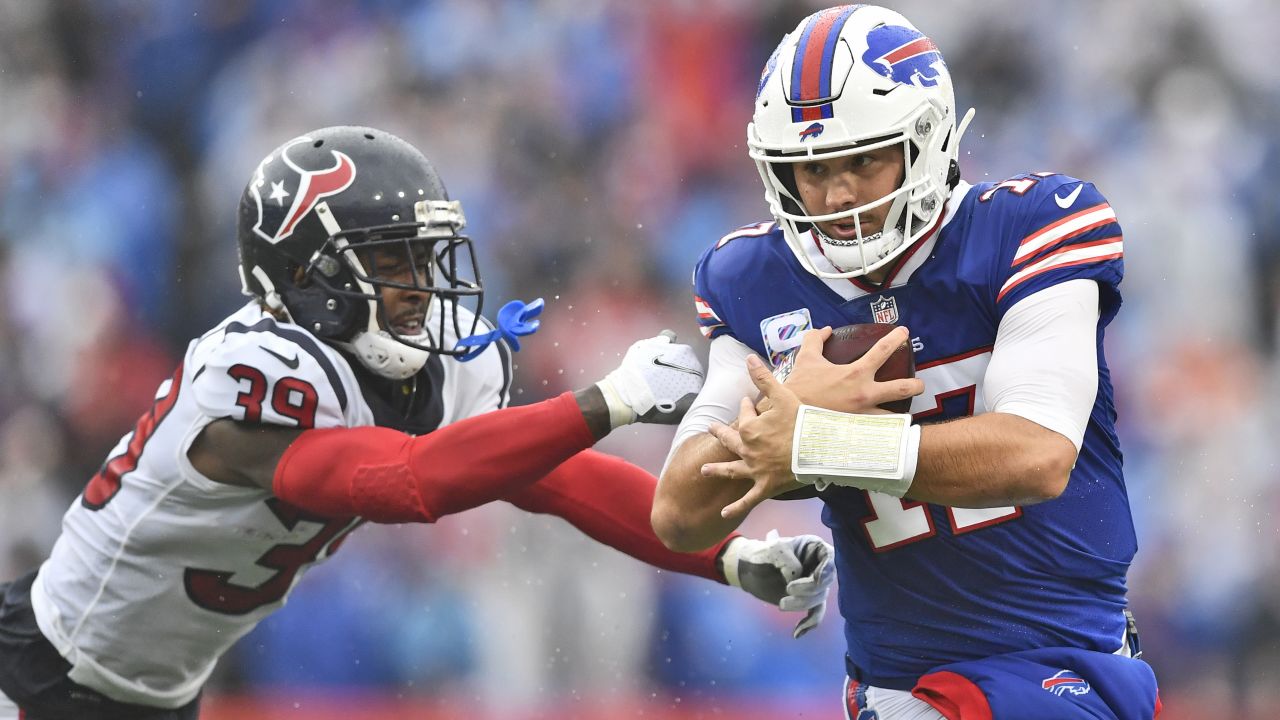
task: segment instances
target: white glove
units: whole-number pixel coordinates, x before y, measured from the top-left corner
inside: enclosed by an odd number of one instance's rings
[[[833,547],[814,534],[780,538],[776,530],[771,530],[763,541],[738,536],[728,544],[721,558],[722,568],[727,582],[784,611],[806,611],[806,615],[797,623],[792,636],[797,639],[819,624],[824,617],[827,594],[835,578]]]
[[[596,384],[602,392],[609,408],[611,429],[635,422],[677,425],[701,389],[704,378],[703,367],[691,346],[675,343],[675,334],[667,329],[656,337],[639,340],[630,346],[620,366]]]

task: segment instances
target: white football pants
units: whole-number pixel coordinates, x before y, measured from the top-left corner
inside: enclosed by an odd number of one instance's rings
[[[871,717],[877,720],[947,720],[940,712],[927,703],[913,696],[910,692],[869,686],[864,686],[865,690],[864,703],[860,706],[856,705],[854,699],[849,696],[850,679],[846,678],[842,700],[845,710],[845,720],[866,720]]]

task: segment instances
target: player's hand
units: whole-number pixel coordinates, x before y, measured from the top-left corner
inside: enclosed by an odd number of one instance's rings
[[[597,383],[609,408],[611,428],[634,422],[664,424],[678,424],[700,391],[704,378],[703,367],[692,347],[674,342],[676,334],[665,329],[660,335],[635,342],[628,350],[620,366]]]
[[[875,380],[876,372],[904,342],[909,342],[909,331],[904,327],[898,327],[881,338],[860,358],[848,364],[833,364],[823,356],[823,345],[833,332],[830,327],[807,331],[803,336],[801,344],[783,378],[787,388],[797,395],[802,403],[844,412],[863,414],[878,414],[886,412],[879,405],[915,396],[924,391],[923,381],[915,378],[879,382]],[[767,402],[762,398],[761,412],[768,407]]]
[[[722,509],[721,516],[727,519],[740,519],[761,502],[778,494],[799,488],[792,470],[792,442],[797,411],[801,403],[795,393],[776,379],[760,358],[751,355],[747,360],[747,368],[753,382],[767,401],[768,410],[758,413],[752,400],[743,398],[736,428],[714,422],[708,431],[727,449],[739,457],[736,461],[705,464],[702,469],[703,476],[708,478],[747,479],[754,483],[744,496]]]
[[[806,612],[793,631],[793,637],[798,638],[819,624],[825,615],[825,605],[829,589],[835,578],[832,546],[813,534],[781,538],[774,529],[762,541],[738,536],[729,543],[721,559],[726,581],[756,597],[785,611]]]

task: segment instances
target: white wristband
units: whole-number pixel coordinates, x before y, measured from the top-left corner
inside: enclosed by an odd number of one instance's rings
[[[831,485],[850,486],[902,497],[913,483],[919,453],[920,427],[911,424],[911,416],[906,414],[887,414],[869,415],[845,413],[801,404],[798,410],[793,443],[792,468],[798,482],[815,485],[820,491]]]
[[[637,415],[635,411],[623,396],[611,378],[617,370],[596,383],[604,397],[610,416],[610,428],[615,429],[636,421]]]
[[[721,556],[721,566],[726,583],[732,587],[741,588],[741,583],[738,574],[739,552],[747,539],[742,536],[738,536],[730,540]]]

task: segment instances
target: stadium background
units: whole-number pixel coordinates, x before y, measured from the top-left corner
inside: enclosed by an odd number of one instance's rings
[[[759,185],[742,143],[759,69],[779,37],[819,4],[807,2],[516,0],[0,1],[0,577],[10,578],[39,562],[56,535],[61,513],[121,434],[129,430],[190,339],[239,305],[234,236],[235,203],[252,167],[277,143],[311,127],[355,122],[389,129],[423,148],[466,207],[492,309],[511,298],[547,298],[544,327],[518,356],[516,403],[547,397],[606,370],[630,341],[667,325],[696,340],[688,276],[699,251],[734,226],[766,218]],[[1161,678],[1168,717],[1269,717],[1280,696],[1279,444],[1275,441],[1280,242],[1274,173],[1280,156],[1280,5],[1262,0],[1104,2],[893,2],[941,46],[957,81],[959,108],[978,107],[961,159],[968,180],[997,180],[1020,171],[1056,170],[1095,181],[1118,210],[1127,238],[1126,306],[1106,339],[1116,382],[1129,486],[1142,547],[1130,579],[1146,652]],[[842,668],[838,617],[801,642],[788,639],[789,619],[734,591],[658,572],[583,540],[564,523],[496,505],[427,527],[366,528],[297,588],[288,606],[238,645],[209,686],[205,718],[546,717],[834,717]],[[812,504],[773,504],[754,514],[747,531],[810,532],[821,526]],[[646,427],[610,439],[605,447],[657,471],[670,432]]]

